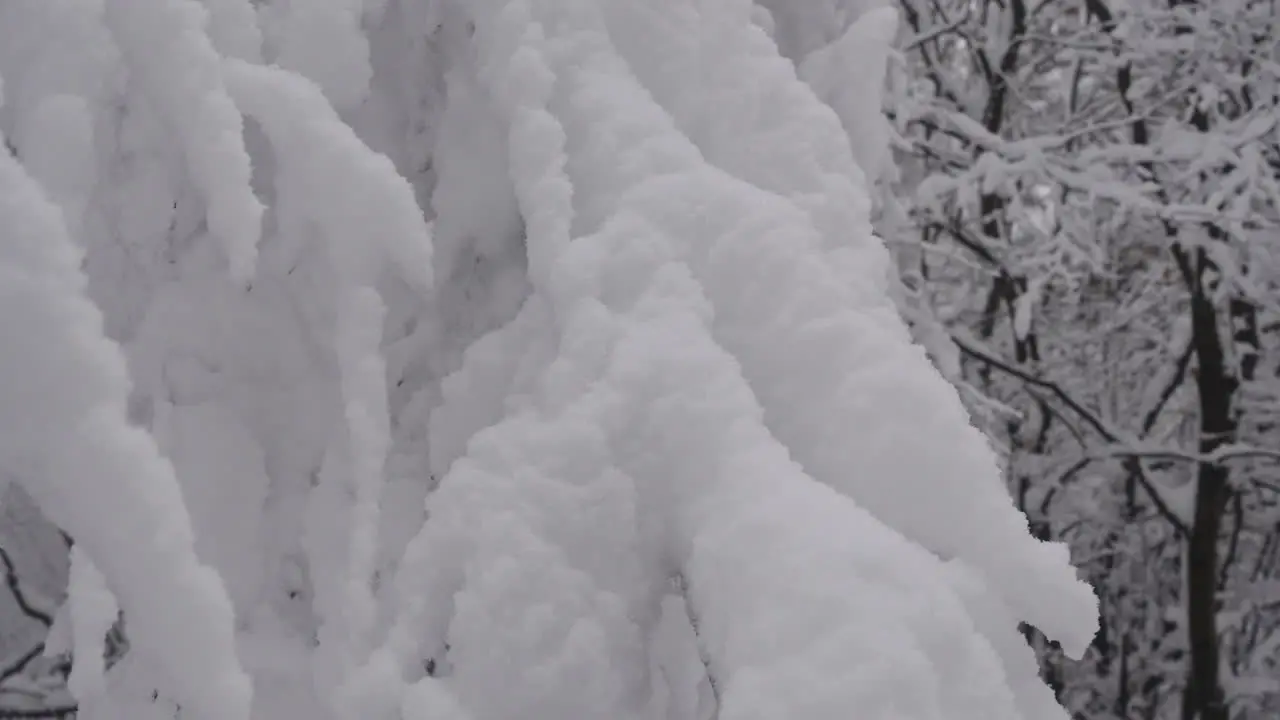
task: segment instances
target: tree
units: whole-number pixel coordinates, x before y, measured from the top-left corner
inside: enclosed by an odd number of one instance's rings
[[[1276,76],[1269,30],[1277,20],[1270,3],[1069,2],[902,2],[911,67],[924,79],[891,101],[903,142],[906,217],[887,217],[881,229],[904,247],[919,305],[930,310],[970,365],[964,378],[1001,411],[989,418],[990,430],[1006,444],[1017,496],[1045,535],[1068,538],[1100,590],[1103,622],[1089,665],[1064,668],[1048,651],[1046,677],[1088,717],[1248,717],[1273,713],[1280,689],[1262,677],[1275,674],[1270,630],[1249,631],[1241,647],[1238,625],[1274,627],[1275,613],[1254,601],[1279,570],[1268,550],[1275,532],[1274,351],[1264,318],[1273,314],[1274,263],[1267,261],[1276,236]]]
[[[868,177],[884,127],[875,105],[842,102],[841,75],[851,67],[882,67],[896,19],[890,9],[834,3],[811,6],[682,0],[373,0],[369,2],[12,0],[0,6],[0,62],[9,153],[0,155],[0,335],[24,340],[0,350],[0,464],[74,540],[69,598],[53,627],[75,657],[69,684],[84,715],[139,718],[188,713],[228,720],[333,713],[345,717],[795,717],[1062,718],[1016,626],[1028,622],[1078,655],[1096,630],[1096,601],[1059,546],[1035,540],[1002,485],[996,456],[892,306],[889,255],[871,231]],[[122,616],[129,652],[107,670],[103,640]],[[849,129],[868,128],[870,145],[850,142]]]

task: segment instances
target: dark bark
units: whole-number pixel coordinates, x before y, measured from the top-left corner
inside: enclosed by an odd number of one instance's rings
[[[27,597],[18,578],[17,570],[8,553],[4,548],[0,546],[0,563],[3,567],[5,585],[14,599],[19,609],[23,614],[47,627],[51,626],[54,618],[47,612],[33,605]]]
[[[78,706],[62,706],[58,707],[31,709],[0,709],[0,720],[61,720],[74,718],[78,711]]]
[[[1231,497],[1228,467],[1218,462],[1202,462],[1197,465],[1195,506],[1188,539],[1187,574],[1187,623],[1189,654],[1188,681],[1183,695],[1182,720],[1228,720],[1228,714],[1220,674],[1220,648],[1217,622],[1219,575],[1218,546],[1225,512]],[[1180,271],[1191,295],[1192,349],[1197,365],[1195,379],[1199,397],[1200,431],[1199,451],[1206,455],[1235,440],[1237,420],[1231,408],[1239,385],[1234,369],[1228,365],[1216,309],[1205,282],[1207,272],[1217,272],[1201,250],[1193,258],[1178,243],[1180,228],[1167,218],[1162,221]],[[1147,145],[1151,139],[1147,122],[1137,114],[1129,94],[1133,81],[1133,64],[1125,63],[1117,73],[1117,86],[1127,112],[1134,118],[1129,128],[1134,145]],[[1085,0],[1089,11],[1111,32],[1116,20],[1104,0]],[[1211,121],[1205,109],[1194,106],[1189,123],[1200,132],[1207,132]],[[1220,228],[1209,226],[1209,235],[1213,241],[1226,241]],[[1146,163],[1140,168],[1149,180],[1157,180],[1154,168]],[[1167,194],[1161,190],[1157,196],[1167,202]]]
[[[1231,492],[1227,467],[1220,462],[1200,462],[1197,467],[1195,506],[1187,557],[1187,606],[1190,659],[1189,677],[1183,700],[1183,720],[1229,720],[1220,674],[1220,649],[1217,624],[1219,565],[1218,545]],[[1193,343],[1197,364],[1195,378],[1199,396],[1200,424],[1199,452],[1207,455],[1234,441],[1237,427],[1232,405],[1239,383],[1227,360],[1216,309],[1205,287],[1205,275],[1214,269],[1201,250],[1193,260],[1185,250],[1174,248],[1183,272],[1194,280],[1190,285]]]

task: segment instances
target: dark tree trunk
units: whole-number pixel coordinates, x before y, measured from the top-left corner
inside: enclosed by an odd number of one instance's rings
[[[1183,703],[1183,720],[1228,720],[1220,673],[1220,653],[1217,618],[1217,596],[1219,567],[1218,544],[1230,495],[1228,468],[1220,462],[1201,462],[1197,468],[1195,505],[1187,559],[1187,603],[1190,661],[1189,676]],[[1227,361],[1217,313],[1204,282],[1206,272],[1214,270],[1201,250],[1193,260],[1185,251],[1174,249],[1191,291],[1191,314],[1194,349],[1197,362],[1196,380],[1200,407],[1200,453],[1207,455],[1234,441],[1237,425],[1231,406],[1239,384]]]

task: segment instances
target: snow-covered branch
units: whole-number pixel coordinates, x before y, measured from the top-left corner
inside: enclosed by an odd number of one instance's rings
[[[120,348],[103,336],[101,313],[86,297],[79,252],[67,234],[61,216],[14,158],[0,154],[0,226],[8,230],[0,251],[0,329],[6,337],[26,339],[0,354],[0,417],[6,430],[0,442],[0,463],[34,462],[39,471],[21,476],[24,486],[51,519],[76,537],[79,545],[98,560],[129,618],[135,647],[167,665],[177,695],[211,717],[245,720],[249,714],[251,687],[234,653],[231,609],[217,575],[196,559],[190,522],[171,468],[148,435],[127,423],[128,378]]]
[[[0,353],[0,465],[15,466],[47,515],[74,537],[69,600],[48,643],[77,657],[69,685],[83,713],[232,720],[305,717],[502,720],[526,717],[688,720],[835,717],[854,709],[873,718],[1064,718],[1016,627],[1030,621],[1078,656],[1097,628],[1097,604],[1060,545],[1037,540],[1004,489],[999,460],[957,395],[958,359],[940,375],[896,311],[892,255],[872,230],[876,189],[892,182],[890,125],[876,107],[899,17],[887,2],[747,0],[49,0],[52,4],[0,5],[0,72],[20,78],[19,100],[0,122],[26,128],[0,163],[0,331],[24,341]],[[931,149],[963,169],[977,143],[991,150],[972,174],[932,188],[943,207],[957,183],[998,184],[1004,162],[1032,172],[1049,151],[1007,141],[998,128],[940,116],[932,121],[969,146]],[[1009,286],[1024,330],[1046,296],[992,236],[955,212],[951,232]],[[121,663],[96,663],[119,602],[131,646]],[[914,27],[920,49],[944,46],[955,33]],[[52,38],[72,62],[19,36]],[[995,45],[974,50],[988,62],[1011,55]],[[683,577],[683,611],[668,585]]]

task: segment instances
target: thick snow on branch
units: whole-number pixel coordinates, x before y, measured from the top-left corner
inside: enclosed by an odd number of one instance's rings
[[[732,360],[710,342],[699,320],[656,317],[629,340],[630,357],[642,360],[623,372],[636,393],[650,399],[650,411],[623,430],[635,445],[636,462],[650,466],[643,480],[671,482],[679,511],[672,526],[685,554],[692,602],[699,608],[700,630],[721,688],[721,718],[842,718],[853,708],[863,717],[960,718],[1019,718],[992,648],[978,634],[939,569],[940,561],[881,524],[851,501],[810,480],[763,427],[761,415],[742,379],[731,374]],[[663,309],[677,306],[664,296],[680,285],[673,274],[670,285],[642,300]]]
[[[846,132],[853,141],[854,158],[870,182],[878,179],[891,159],[888,120],[880,113],[867,112],[867,108],[879,106],[893,41],[898,26],[897,13],[891,7],[880,7],[862,14],[839,39],[805,57],[799,65],[800,76],[839,117]]]
[[[193,0],[106,0],[106,19],[132,75],[160,111],[166,127],[181,143],[193,182],[205,196],[209,230],[225,245],[232,277],[246,283],[254,273],[263,209],[250,187],[251,167],[242,136],[243,120],[222,84],[220,58],[204,28],[208,12]],[[229,8],[219,12],[219,33],[230,49],[253,57],[251,30],[243,25],[249,20],[241,16],[229,16]],[[239,25],[234,39],[227,24]]]
[[[71,679],[89,714],[128,710],[153,718],[174,710],[209,720],[249,720],[249,687],[235,657],[254,673],[256,718],[724,720],[845,718],[851,712],[885,720],[1062,720],[1016,627],[1020,619],[1079,651],[1090,640],[1096,607],[1059,547],[1036,543],[1013,507],[992,455],[953,391],[912,342],[888,295],[889,254],[870,230],[867,169],[884,153],[874,103],[857,102],[841,76],[851,63],[867,75],[858,101],[873,95],[894,17],[881,0],[51,0],[0,14],[60,38],[100,36],[71,55],[82,83],[52,83],[58,58],[0,42],[0,68],[19,70],[21,106],[0,119],[21,132],[13,154],[0,154],[0,334],[25,341],[0,352],[0,464],[14,468],[51,517],[77,539],[71,598],[58,631],[72,625],[75,652],[98,655],[115,596],[125,614],[131,655],[104,675],[86,662]],[[128,368],[90,300],[67,223],[85,245],[94,296],[128,348]],[[220,250],[246,286],[218,275]]]
[[[21,150],[27,170],[61,209],[72,239],[81,239],[85,213],[90,201],[97,172],[91,113],[84,99],[76,96],[57,94],[43,98],[26,119]]]
[[[133,646],[165,664],[176,696],[200,716],[220,720],[247,720],[252,689],[234,654],[232,609],[217,575],[197,562],[188,515],[170,464],[160,456],[150,436],[125,422],[129,379],[119,348],[102,335],[102,315],[86,297],[79,253],[68,236],[60,214],[10,154],[0,154],[0,335],[13,339],[0,354],[0,464],[22,463],[25,486],[50,518],[76,538],[78,547],[94,559],[128,615]]]
[[[372,72],[369,42],[361,27],[364,0],[279,0],[268,5],[269,18],[278,29],[278,64],[314,81],[338,110],[345,112],[357,108],[368,94]]]
[[[74,662],[67,686],[76,698],[81,712],[90,714],[94,705],[106,690],[104,660],[106,652],[106,635],[118,618],[119,610],[114,596],[108,588],[105,579],[84,551],[78,547],[72,549],[68,588]]]
[[[281,209],[297,215],[281,220],[285,227],[311,227],[322,242],[335,278],[335,348],[340,374],[348,446],[342,454],[352,500],[345,554],[322,542],[313,547],[312,567],[315,578],[318,610],[325,621],[320,634],[329,663],[326,673],[339,673],[367,652],[378,609],[370,586],[376,569],[381,501],[391,437],[385,369],[381,343],[385,307],[375,287],[380,273],[393,262],[409,282],[424,293],[431,288],[431,246],[428,230],[407,183],[396,173],[389,159],[371,152],[339,118],[315,84],[295,74],[231,60],[226,67],[228,82],[238,103],[261,124],[277,153],[277,184],[295,196],[296,203]],[[327,577],[324,569],[345,555],[346,568]],[[319,496],[341,506],[343,491]],[[317,533],[333,532],[333,528],[316,528]]]
[[[257,14],[252,0],[201,0],[209,12],[208,33],[214,46],[222,55],[252,62],[261,60],[263,45],[263,36],[258,24]]]
[[[738,2],[700,6],[707,15],[682,24],[687,53],[634,45],[627,57],[641,79],[666,88],[699,71],[707,84],[672,102],[684,128],[699,122],[710,129],[699,135],[701,155],[749,184],[723,184],[704,196],[701,208],[676,207],[658,219],[666,228],[695,213],[704,219],[701,238],[690,237],[691,263],[716,308],[715,338],[736,356],[764,407],[768,426],[814,477],[850,496],[884,522],[939,554],[961,558],[988,575],[1018,615],[1061,642],[1070,654],[1082,654],[1096,628],[1096,605],[1090,588],[1076,578],[1063,546],[1042,544],[1029,536],[1025,520],[1007,495],[993,451],[968,419],[957,394],[912,341],[888,297],[889,257],[870,229],[864,179],[834,114],[797,78],[795,68],[778,56]],[[661,9],[629,0],[615,0],[628,27],[676,33]],[[589,180],[594,188],[615,188],[616,164],[603,163]],[[884,23],[877,9],[863,22]],[[697,151],[686,145],[682,153],[692,161]],[[686,0],[671,0],[665,4],[694,5]]]
[[[339,116],[311,79],[276,68],[259,66],[231,59],[223,65],[227,85],[238,106],[262,125],[288,174],[277,181],[293,188],[304,198],[299,211],[313,220],[324,238],[335,268],[357,285],[369,285],[377,281],[379,273],[392,262],[396,271],[420,292],[429,292],[433,281],[430,234],[409,185],[385,156],[372,152]]]
[[[785,0],[756,0],[759,7],[767,10],[772,26],[771,34],[777,42],[780,52],[798,65],[812,53],[835,41],[855,22],[870,11],[893,6],[893,0],[815,0],[801,5]]]
[[[509,382],[504,419],[476,433],[431,500],[431,517],[401,566],[400,618],[362,680],[366,694],[422,653],[436,666],[448,659],[445,686],[475,717],[506,718],[525,712],[644,714],[643,692],[632,686],[639,651],[619,603],[646,592],[643,571],[628,581],[622,559],[638,553],[641,571],[668,557],[685,574],[727,718],[840,717],[854,708],[873,717],[981,717],[1062,716],[1006,682],[1007,646],[972,614],[999,605],[969,602],[943,561],[867,512],[858,493],[840,495],[814,480],[781,442],[775,424],[802,424],[819,442],[799,445],[815,465],[867,421],[912,433],[911,416],[884,422],[892,405],[873,385],[909,389],[921,412],[947,410],[949,389],[901,332],[901,321],[840,284],[856,265],[832,272],[811,212],[711,166],[638,82],[612,45],[597,2],[492,1],[473,5],[484,77],[510,122],[511,173],[523,212],[533,214],[527,238],[536,303],[547,303],[559,341],[551,354],[528,345],[520,362],[542,369]],[[920,493],[948,487],[945,468],[880,465],[887,452],[870,443],[865,466],[821,466],[832,485],[852,473],[874,473],[858,489],[911,482]],[[1005,497],[999,506],[996,464],[982,455],[958,489],[988,491],[979,523],[1004,522],[998,540],[1033,545]],[[1093,598],[1077,593],[1036,616],[1076,647],[1089,639]],[[1022,569],[1055,590],[1076,591],[1068,566],[1025,554],[995,570]],[[944,440],[968,428],[945,452],[950,462],[986,448],[963,415],[941,413]],[[919,535],[923,524],[881,493],[868,501]],[[585,556],[581,528],[594,527],[592,515],[616,519]],[[783,411],[779,423],[756,400],[757,382]],[[514,324],[483,341],[496,351],[515,330]],[[794,396],[834,412],[805,414]],[[805,382],[824,384],[832,399],[817,398]],[[565,227],[596,232],[568,241]],[[639,629],[650,630],[654,618],[638,613]],[[404,708],[412,717],[429,717],[427,707]],[[629,506],[648,521],[624,522]],[[591,514],[579,511],[586,498],[597,498]],[[862,278],[886,270],[873,262]]]

